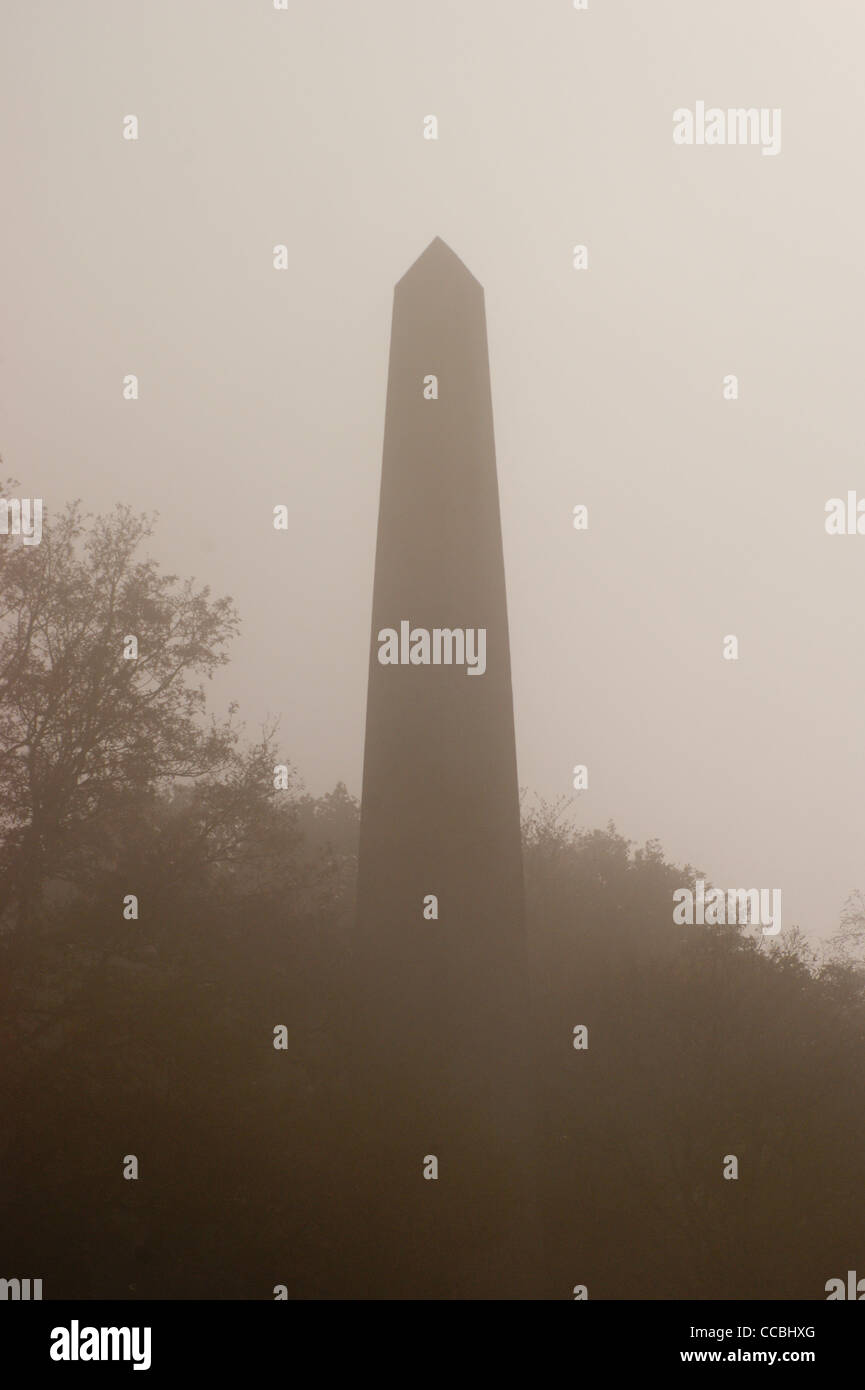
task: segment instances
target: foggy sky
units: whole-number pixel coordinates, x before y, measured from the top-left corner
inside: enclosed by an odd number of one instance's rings
[[[0,446],[5,468],[50,509],[77,495],[94,511],[122,502],[162,514],[151,548],[166,568],[234,595],[245,623],[231,663],[212,686],[215,707],[237,698],[252,735],[267,713],[282,715],[282,748],[317,794],[341,779],[359,794],[392,286],[435,235],[443,237],[485,286],[508,594],[520,785],[549,798],[569,791],[574,763],[588,764],[591,788],[574,799],[577,822],[660,839],[668,856],[703,867],[719,886],[782,888],[785,920],[818,935],[833,930],[846,894],[865,885],[863,858],[863,538],[826,536],[824,502],[865,486],[861,432],[862,327],[861,75],[865,14],[853,1],[759,0],[596,0],[581,14],[566,0],[298,2],[277,13],[269,0],[86,0],[64,5],[5,0],[0,27],[3,170]],[[782,108],[782,153],[769,159],[753,148],[681,148],[672,144],[672,110],[696,103]],[[284,501],[293,516],[288,534],[272,530],[272,507]],[[141,400],[122,400],[125,373],[139,374]],[[572,507],[589,505],[589,532],[572,530]],[[738,634],[740,661],[721,660],[725,634]],[[571,248],[588,244],[589,271],[572,270]],[[120,138],[127,113],[140,117],[139,142]],[[721,399],[725,374],[739,376],[740,400]],[[275,243],[289,246],[289,271],[271,268]],[[439,141],[422,139],[423,116],[438,116]]]

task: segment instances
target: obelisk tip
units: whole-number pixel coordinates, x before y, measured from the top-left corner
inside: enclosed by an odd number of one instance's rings
[[[397,283],[400,284],[417,274],[433,270],[438,274],[464,277],[480,287],[480,283],[464,263],[440,236],[436,236],[421,254],[409,267]]]

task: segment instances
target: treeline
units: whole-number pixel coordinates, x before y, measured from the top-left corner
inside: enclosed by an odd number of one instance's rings
[[[695,870],[669,865],[656,842],[636,849],[613,830],[574,833],[547,811],[527,824],[526,865],[536,1007],[537,1080],[543,1108],[544,1170],[541,1179],[549,1231],[548,1248],[553,1288],[587,1284],[590,1298],[824,1298],[826,1280],[865,1265],[865,1216],[861,1188],[865,1143],[865,971],[839,941],[819,960],[796,931],[774,941],[742,927],[673,926],[672,891],[695,878]],[[577,1023],[589,1026],[589,1050],[569,1052],[569,1036]],[[723,1177],[730,1154],[738,1160],[738,1179]]]
[[[324,798],[293,795],[279,814],[281,840],[252,867],[195,861],[194,874],[179,868],[197,821],[188,795],[152,802],[97,889],[43,903],[44,918],[17,955],[3,1038],[3,1247],[6,1266],[44,1278],[52,1294],[83,1297],[267,1297],[282,1283],[291,1297],[364,1296],[348,1279],[341,1256],[359,1199],[351,1174],[352,1139],[364,1122],[363,1101],[352,1092],[352,915],[357,806],[341,786]],[[637,850],[613,830],[575,833],[547,812],[527,819],[525,841],[540,1150],[537,1179],[544,1218],[548,1297],[565,1297],[579,1283],[595,1298],[821,1298],[826,1281],[861,1265],[865,1228],[861,1190],[865,1150],[865,1006],[862,969],[851,962],[816,966],[797,941],[768,944],[737,928],[680,928],[671,925],[672,889],[687,880],[653,845]],[[138,886],[139,920],[122,919],[120,888]],[[139,1158],[139,1181],[122,1179],[125,1156]],[[738,1180],[722,1177],[727,1155],[738,1158]],[[588,1030],[588,1048],[572,1046],[577,1025]],[[273,1048],[275,1026],[287,1028],[286,1048]]]

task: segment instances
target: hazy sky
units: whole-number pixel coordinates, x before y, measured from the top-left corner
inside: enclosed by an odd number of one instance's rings
[[[817,934],[833,929],[846,894],[865,883],[863,825],[865,538],[826,535],[825,501],[865,487],[862,459],[862,76],[865,12],[859,0],[593,0],[582,13],[568,0],[294,1],[281,13],[267,0],[4,0],[0,23],[3,198],[0,447],[6,468],[50,508],[78,495],[95,511],[119,501],[162,514],[152,549],[167,568],[234,595],[245,622],[232,664],[213,687],[217,703],[238,698],[252,733],[267,713],[281,714],[285,749],[314,793],[342,780],[359,792],[392,285],[434,236],[441,235],[485,285],[509,604],[520,784],[549,798],[569,791],[573,764],[588,764],[591,788],[575,801],[578,822],[660,839],[670,857],[700,865],[722,887],[782,887],[785,919]],[[782,151],[673,145],[673,109],[696,104],[782,108]],[[289,532],[274,532],[271,509],[284,501],[293,515]],[[139,374],[140,400],[122,400],[122,377]],[[589,505],[589,531],[573,531],[572,507]],[[572,269],[573,244],[588,244],[589,270]],[[125,114],[140,119],[138,142],[120,138]],[[727,633],[739,636],[739,662],[721,659]],[[721,398],[725,374],[739,376],[739,400]],[[289,247],[289,270],[272,269],[274,244]],[[439,141],[422,139],[425,115],[438,116]]]

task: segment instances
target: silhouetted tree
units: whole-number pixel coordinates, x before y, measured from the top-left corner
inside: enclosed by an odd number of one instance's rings
[[[0,627],[0,908],[20,927],[33,918],[47,875],[63,875],[71,830],[80,847],[83,827],[104,819],[166,779],[207,775],[229,764],[236,736],[229,723],[203,725],[204,691],[192,679],[206,677],[227,660],[224,648],[238,626],[233,604],[226,598],[212,599],[208,588],[161,573],[153,560],[136,557],[141,542],[151,534],[151,521],[121,506],[106,517],[85,518],[76,503],[45,523],[41,545],[4,543]],[[133,660],[124,658],[125,638],[135,637],[139,653]]]

